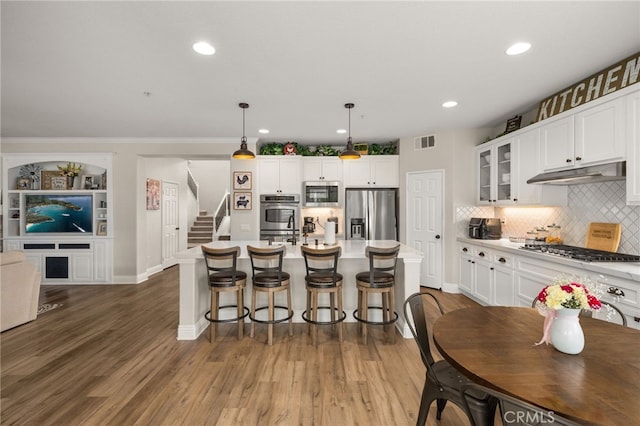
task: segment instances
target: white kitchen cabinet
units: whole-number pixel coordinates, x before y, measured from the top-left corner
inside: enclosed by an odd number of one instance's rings
[[[626,152],[626,165],[627,169],[626,188],[626,204],[631,205],[640,205],[640,90],[625,97],[626,105],[626,137],[627,141]]]
[[[303,165],[303,181],[316,181],[320,180],[333,181],[342,181],[343,177],[343,160],[341,160],[337,157],[304,157],[302,161]]]
[[[366,155],[357,160],[343,160],[344,184],[345,188],[354,187],[372,187],[395,188],[399,187],[399,157],[395,155],[370,156]]]
[[[575,125],[573,116],[568,116],[548,123],[540,127],[541,156],[542,169],[545,171],[570,168],[574,163],[574,131]]]
[[[477,200],[478,204],[502,205],[510,205],[515,203],[512,198],[512,184],[513,180],[512,167],[512,160],[513,156],[512,149],[512,139],[498,141],[487,145],[482,145],[476,149],[477,169]]]
[[[473,253],[471,247],[466,245],[460,245],[460,272],[459,287],[461,291],[467,294],[470,294],[474,292],[473,280],[475,267],[474,266],[475,262],[473,257]]]
[[[302,165],[301,158],[296,156],[266,156],[258,158],[258,185],[260,194],[300,194],[302,187]]]
[[[625,97],[618,97],[607,102],[603,102],[591,107],[586,108],[575,114],[543,124],[540,126],[542,149],[541,155],[543,171],[549,171],[576,168],[622,160],[625,158]]]
[[[522,205],[553,205],[557,206],[567,205],[567,196],[568,190],[566,186],[528,184],[527,180],[535,176],[541,172],[540,161],[540,130],[537,128],[520,133],[512,138],[511,157],[511,162],[512,166],[511,175],[511,193],[513,204]]]
[[[514,298],[513,271],[513,257],[505,253],[469,244],[460,244],[460,279],[459,286],[461,291],[480,303],[487,305],[493,305],[512,306]]]

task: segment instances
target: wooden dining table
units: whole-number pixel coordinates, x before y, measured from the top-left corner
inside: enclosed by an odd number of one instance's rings
[[[443,357],[471,380],[582,424],[611,425],[640,425],[640,331],[594,318],[581,317],[580,321],[585,337],[585,347],[579,355],[569,355],[558,351],[551,345],[535,345],[542,337],[544,317],[533,308],[515,307],[474,307],[447,312],[433,324],[433,336],[435,345]]]

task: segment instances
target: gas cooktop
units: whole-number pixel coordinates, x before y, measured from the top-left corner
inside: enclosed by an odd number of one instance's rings
[[[525,244],[521,249],[537,252],[566,257],[568,258],[590,262],[640,262],[640,256],[585,248],[581,247],[565,245],[533,244]]]

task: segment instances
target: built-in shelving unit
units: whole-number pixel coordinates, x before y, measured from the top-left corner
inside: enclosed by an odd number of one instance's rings
[[[85,284],[112,282],[113,216],[112,206],[113,194],[107,181],[112,169],[112,155],[107,153],[89,154],[65,154],[3,154],[2,205],[2,246],[4,251],[23,250],[27,259],[36,265],[43,277],[43,283]],[[59,169],[70,163],[80,169],[72,180],[63,175]]]

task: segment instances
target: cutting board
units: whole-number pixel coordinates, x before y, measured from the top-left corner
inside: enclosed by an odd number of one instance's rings
[[[585,247],[587,248],[615,252],[618,250],[621,236],[621,224],[617,223],[601,223],[593,222],[589,224],[586,238]]]

